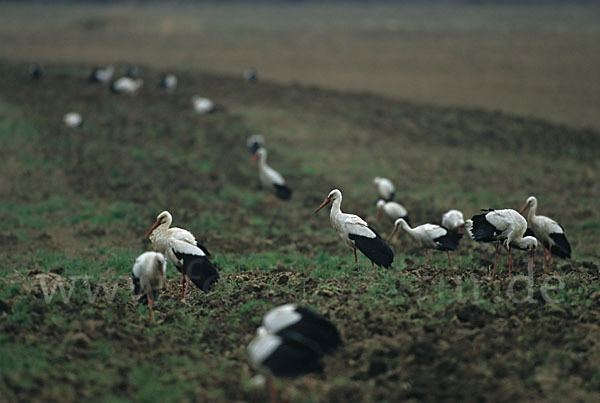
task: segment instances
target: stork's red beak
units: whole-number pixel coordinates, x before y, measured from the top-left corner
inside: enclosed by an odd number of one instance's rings
[[[324,200],[315,212],[315,214],[324,207],[330,202],[330,199],[328,198]]]
[[[160,223],[158,222],[160,221],[156,221],[148,231],[145,235],[145,237],[148,237]]]
[[[528,204],[526,202],[525,205],[520,209],[519,213],[522,214],[523,214],[524,211],[528,208]]]
[[[463,234],[465,233],[465,223],[457,225],[452,228],[451,227],[451,231],[458,231]]]
[[[260,154],[256,153],[254,154],[253,154],[251,158],[253,159],[251,160],[258,160],[259,156],[259,155]]]

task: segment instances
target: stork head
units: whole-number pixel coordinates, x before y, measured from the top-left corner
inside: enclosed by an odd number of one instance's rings
[[[145,236],[146,237],[147,237],[158,227],[162,225],[166,225],[168,229],[172,222],[172,217],[170,213],[167,211],[162,211],[157,217],[156,221],[148,231]]]
[[[265,148],[261,147],[259,147],[255,152],[253,155],[253,159],[256,160],[266,158],[267,154],[267,150]]]
[[[392,232],[388,238],[388,242],[390,241],[399,230],[399,229],[403,229],[410,228],[404,218],[399,218],[395,221],[394,226],[394,228]]]
[[[321,204],[315,212],[316,213],[324,207],[331,202],[335,200],[340,200],[340,202],[342,198],[342,194],[341,191],[337,189],[332,189],[334,190],[331,190],[327,197]]]
[[[519,212],[521,214],[522,214],[528,209],[536,210],[537,208],[537,200],[535,196],[530,196]]]

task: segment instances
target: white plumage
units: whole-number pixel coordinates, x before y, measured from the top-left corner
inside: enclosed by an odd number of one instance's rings
[[[137,257],[132,270],[132,274],[134,283],[134,294],[139,295],[144,293],[147,297],[151,321],[154,320],[153,309],[153,302],[157,297],[159,292],[166,287],[166,280],[165,280],[167,265],[166,260],[162,254],[157,252],[146,252]]]
[[[536,215],[537,209],[537,200],[534,196],[530,196],[522,208],[520,212],[523,213],[527,211],[526,219],[529,227],[532,231],[537,239],[541,242],[544,247],[544,263],[543,261],[544,272],[546,269],[546,264],[550,270],[552,254],[563,258],[570,258],[571,254],[571,247],[565,235],[563,227],[554,220],[548,217],[540,215]]]
[[[123,94],[135,94],[143,85],[143,80],[140,78],[122,77],[113,82],[111,87],[112,91],[116,93]]]
[[[330,219],[331,225],[338,233],[343,242],[349,247],[353,249],[355,259],[355,263],[357,262],[356,247],[371,260],[372,264],[377,264],[384,267],[389,268],[393,260],[393,253],[391,249],[367,223],[363,219],[356,215],[343,213],[341,209],[342,195],[341,191],[337,189],[333,189],[317,210],[317,212],[322,208],[331,202]]]
[[[178,81],[177,77],[173,74],[171,73],[167,73],[162,76],[159,82],[159,87],[168,91],[173,91],[176,89]]]
[[[192,96],[192,104],[195,111],[200,114],[207,114],[213,112],[215,108],[215,104],[211,99],[203,97],[196,95]]]
[[[513,267],[511,250],[513,246],[518,249],[530,251],[530,257],[529,268],[533,269],[533,261],[535,250],[537,247],[537,240],[531,236],[524,236],[527,227],[527,223],[524,217],[516,211],[512,209],[502,209],[500,210],[491,210],[483,214],[475,215],[466,225],[473,239],[479,242],[492,242],[496,243],[496,249],[494,261],[494,268],[492,276],[493,281],[497,269],[498,251],[499,244],[501,243],[508,249],[508,257],[509,275],[512,274]]]
[[[75,112],[67,112],[63,117],[63,121],[66,126],[70,128],[75,128],[81,126],[83,122],[83,118],[82,117],[79,113]]]
[[[267,150],[264,148],[259,148],[254,155],[254,158],[258,159],[259,163],[258,162],[259,179],[262,186],[266,189],[273,191],[277,197],[283,200],[288,200],[291,196],[292,191],[286,184],[285,180],[282,175],[267,164]]]
[[[464,227],[465,223],[464,217],[462,212],[458,210],[452,209],[443,214],[442,219],[441,225],[446,228],[450,230],[455,230]]]
[[[395,187],[389,179],[380,177],[375,177],[373,181],[374,184],[380,197],[386,201],[394,200],[395,192]]]
[[[157,217],[156,221],[147,233],[154,249],[162,254],[182,272],[182,299],[185,297],[190,280],[190,276],[193,276],[192,281],[200,288],[205,291],[209,289],[211,284],[219,277],[215,269],[208,259],[209,255],[208,251],[198,243],[192,232],[176,227],[170,228],[172,221],[172,215],[167,211],[163,211]]]
[[[89,80],[93,82],[103,83],[107,83],[112,78],[114,71],[114,66],[110,65],[104,68],[95,67],[92,71],[90,75]]]
[[[404,218],[406,221],[408,217],[408,212],[404,206],[394,201],[387,201],[380,199],[376,204],[377,213],[376,214],[378,219],[384,216],[389,220],[394,221],[400,218]]]
[[[459,241],[462,235],[451,231],[441,226],[434,224],[425,224],[412,228],[408,224],[404,219],[400,218],[394,223],[394,230],[390,236],[390,240],[398,230],[401,229],[405,231],[413,240],[420,244],[421,247],[425,249],[426,265],[429,265],[428,253],[428,249],[435,249],[447,252],[450,268],[452,268],[452,263],[449,251],[457,250]]]

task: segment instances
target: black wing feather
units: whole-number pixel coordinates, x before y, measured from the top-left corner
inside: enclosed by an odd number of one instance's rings
[[[437,246],[437,249],[443,251],[454,251],[458,249],[460,239],[462,238],[462,234],[457,231],[451,231],[446,228],[446,234],[440,237],[433,239]]]
[[[325,354],[337,348],[341,343],[340,335],[335,325],[316,312],[308,308],[302,307],[297,307],[295,311],[302,315],[302,319],[298,322],[279,331],[277,335],[284,338],[289,337],[289,335],[299,334],[316,345],[313,349],[323,354]]]
[[[173,250],[173,252],[178,259],[183,260],[182,267],[178,267],[179,272],[183,269],[193,283],[204,292],[208,292],[213,284],[218,280],[219,276],[217,269],[208,258],[207,256],[189,255],[191,254],[180,253]]]
[[[394,254],[392,250],[389,246],[372,227],[367,227],[376,234],[376,238],[370,238],[353,234],[349,234],[349,238],[354,241],[357,248],[375,264],[381,267],[390,268],[394,258]]]
[[[277,197],[282,200],[288,200],[290,199],[292,194],[292,190],[284,184],[285,185],[281,185],[276,184],[272,185],[274,186],[276,194]]]
[[[498,230],[491,224],[487,221],[486,216],[487,213],[473,216],[472,219],[473,223],[472,232],[474,239],[479,242],[492,242],[497,241]]]
[[[550,233],[550,238],[554,241],[554,245],[550,246],[550,252],[554,255],[563,258],[567,259],[571,257],[571,247],[566,237],[563,233]]]

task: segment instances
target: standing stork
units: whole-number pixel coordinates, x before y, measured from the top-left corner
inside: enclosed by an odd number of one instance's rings
[[[485,210],[485,213],[473,216],[471,220],[467,220],[466,227],[475,241],[480,242],[491,242],[495,243],[495,248],[494,267],[492,277],[493,282],[497,268],[500,244],[502,244],[507,248],[508,254],[508,260],[509,276],[512,276],[513,265],[511,252],[513,247],[523,250],[530,251],[530,256],[528,270],[532,270],[537,242],[534,236],[524,236],[527,227],[527,223],[524,217],[516,211],[512,209],[493,210]]]
[[[543,263],[544,273],[546,270],[546,264],[549,272],[550,270],[552,255],[567,259],[571,257],[571,247],[567,239],[562,226],[552,219],[546,216],[536,215],[537,207],[537,200],[535,196],[530,196],[520,211],[521,214],[527,211],[526,219],[529,226],[533,232],[534,236],[541,242],[544,247],[544,259]]]
[[[167,74],[162,74],[162,75],[159,81],[158,86],[159,89],[163,89],[170,92],[174,91],[176,89],[178,81],[177,77],[174,74],[170,73],[165,73]]]
[[[197,95],[193,95],[191,100],[192,102],[193,108],[197,113],[201,114],[205,114],[212,113],[215,109],[215,104],[211,99]]]
[[[176,227],[170,228],[172,221],[172,215],[167,211],[163,211],[157,217],[156,221],[145,235],[150,237],[153,248],[167,257],[167,258],[182,274],[182,300],[185,299],[190,280],[199,288],[204,292],[208,292],[212,284],[217,281],[219,276],[216,268],[209,259],[210,255],[207,249],[197,242],[193,234],[186,230]]]
[[[63,117],[63,122],[67,127],[72,128],[80,127],[83,123],[83,119],[81,115],[79,113],[75,112],[67,112]]]
[[[387,201],[380,199],[376,204],[376,218],[381,219],[383,215],[388,219],[393,222],[398,219],[402,218],[408,223],[410,223],[407,211],[405,207],[399,203],[392,201]]]
[[[131,95],[136,93],[143,85],[143,81],[140,77],[135,79],[127,76],[126,77],[122,77],[114,81],[111,86],[111,92],[118,94],[129,94]]]
[[[293,191],[286,185],[285,180],[282,175],[269,166],[266,161],[267,159],[267,150],[264,148],[259,148],[256,152],[253,157],[259,161],[259,178],[261,183],[264,188],[272,190],[277,197],[282,200],[290,200]]]
[[[320,358],[335,350],[342,342],[338,331],[334,324],[313,310],[292,304],[286,304],[270,310],[263,318],[262,326],[257,329],[257,336],[252,340],[247,349],[251,362],[272,376],[293,377],[324,369]],[[269,386],[272,402],[276,401],[278,393],[270,376]]]
[[[330,221],[332,226],[338,233],[343,242],[348,246],[353,249],[355,262],[357,264],[357,248],[366,256],[370,259],[373,269],[375,264],[381,267],[390,268],[394,258],[394,253],[387,243],[382,239],[376,231],[367,224],[363,219],[356,215],[350,214],[346,214],[341,211],[342,195],[341,191],[337,189],[333,189],[328,195],[315,212],[316,213],[328,204],[332,203],[330,214]]]
[[[265,146],[265,140],[263,136],[259,134],[255,134],[250,136],[247,140],[247,146],[249,151],[253,156],[258,150],[258,149],[266,147]]]
[[[104,68],[96,67],[95,66],[92,70],[88,79],[88,81],[95,83],[99,83],[103,84],[108,82],[112,78],[114,71],[114,66],[110,65]]]
[[[374,186],[375,186],[380,197],[386,201],[390,201],[394,199],[395,193],[395,187],[389,179],[380,177],[375,177],[373,181]]]
[[[389,238],[391,240],[395,233],[400,229],[404,230],[410,237],[421,245],[425,249],[426,265],[429,265],[428,249],[435,249],[446,252],[449,262],[450,268],[453,269],[450,252],[457,250],[462,234],[447,229],[441,226],[434,224],[425,224],[412,228],[408,224],[403,218],[395,220],[394,229]]]
[[[153,306],[153,302],[158,298],[160,291],[166,287],[166,281],[165,279],[167,264],[163,254],[156,252],[146,252],[137,257],[132,270],[133,286],[134,284],[133,294],[136,295],[146,294],[149,309],[150,319],[154,322]]]
[[[443,214],[441,224],[444,227],[452,231],[459,231],[464,232],[465,223],[463,213],[458,210],[452,209]]]

